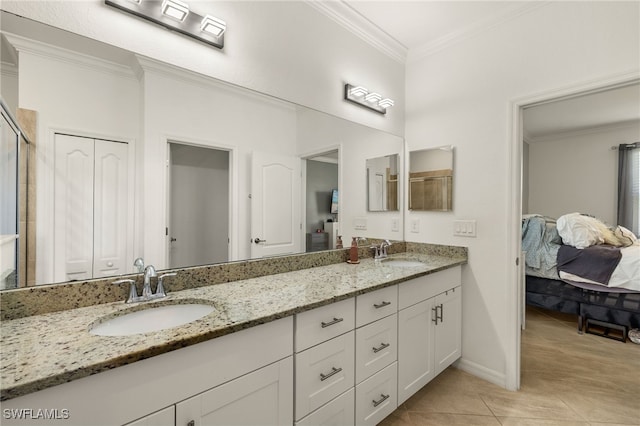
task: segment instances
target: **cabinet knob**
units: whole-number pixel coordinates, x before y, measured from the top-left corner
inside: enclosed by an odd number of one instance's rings
[[[187,424],[186,426],[195,426],[195,420],[190,420]]]

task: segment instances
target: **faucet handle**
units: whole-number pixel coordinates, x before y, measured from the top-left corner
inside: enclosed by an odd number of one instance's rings
[[[111,284],[118,284],[129,283],[130,285],[129,294],[126,303],[130,303],[136,299],[138,297],[136,288],[135,284],[135,280],[131,279],[122,279],[120,280],[115,281]]]
[[[145,267],[143,258],[139,257],[137,258],[136,258],[133,264],[137,269],[138,273],[140,273],[144,272]]]
[[[164,288],[163,279],[167,277],[172,277],[177,275],[178,274],[174,272],[172,273],[166,273],[158,277],[158,282],[155,295],[158,297],[162,297],[166,296],[166,292]]]

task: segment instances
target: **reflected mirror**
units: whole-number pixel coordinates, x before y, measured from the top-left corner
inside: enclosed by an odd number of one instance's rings
[[[436,148],[409,152],[409,209],[423,211],[452,211],[453,151],[453,146],[444,146]]]
[[[388,211],[398,211],[398,164],[399,154],[394,154],[381,157],[366,159],[367,185],[367,210],[371,212]]]
[[[1,52],[2,96],[14,114],[18,107],[36,112],[34,147],[38,158],[34,190],[28,198],[34,200],[36,231],[30,238],[30,248],[35,251],[34,284],[44,284],[137,272],[133,265],[134,258],[141,257],[159,270],[171,267],[174,255],[188,237],[178,236],[170,216],[186,222],[180,215],[185,212],[184,202],[178,200],[178,211],[168,214],[170,194],[180,194],[180,189],[169,190],[179,171],[170,176],[167,164],[183,161],[171,149],[171,144],[224,151],[220,167],[229,179],[228,191],[206,195],[228,205],[227,216],[209,212],[208,217],[228,223],[218,246],[221,260],[235,261],[256,257],[305,252],[306,228],[319,228],[318,219],[305,219],[304,200],[284,200],[299,205],[299,216],[285,222],[280,214],[276,224],[256,233],[252,215],[257,198],[251,177],[257,152],[286,156],[299,168],[303,158],[337,150],[340,157],[339,169],[351,183],[351,176],[362,176],[363,171],[341,166],[349,164],[364,164],[366,154],[403,153],[404,140],[400,137],[171,65],[2,11]],[[366,190],[364,179],[339,189],[339,223],[323,200],[321,220],[333,216],[344,239],[357,234],[352,221],[362,215]],[[76,263],[59,259],[77,244],[61,241],[58,217],[62,217],[74,231],[65,235],[85,234],[94,238],[94,242],[71,254],[77,257],[96,252],[98,246],[106,251],[104,257],[82,258]],[[67,179],[82,185],[81,191],[68,191],[70,204],[57,200],[56,164],[78,164],[64,169],[85,173],[92,178]],[[291,245],[284,253],[254,255],[256,248],[268,249],[273,240],[270,233],[277,228],[292,229]],[[126,175],[120,191],[115,189],[102,197],[95,196],[102,175],[109,182]],[[183,267],[221,261],[192,258],[175,262]],[[264,199],[267,205],[281,206],[286,190]],[[98,214],[91,200],[107,200],[108,214]],[[123,231],[109,232],[101,223],[117,222]],[[56,209],[63,205],[72,206],[71,211],[60,214]],[[391,234],[380,237],[402,239],[403,235]],[[56,271],[59,265],[66,269],[59,275]],[[339,186],[332,184],[325,189],[331,191]],[[210,184],[200,192],[213,190]],[[202,204],[203,212],[212,207]]]

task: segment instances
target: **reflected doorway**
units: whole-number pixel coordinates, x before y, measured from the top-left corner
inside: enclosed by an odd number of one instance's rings
[[[172,141],[169,144],[168,172],[169,176],[169,214],[167,231],[168,257],[169,268],[175,268],[224,262],[229,260],[230,163],[230,151],[189,145]]]
[[[335,249],[339,225],[339,191],[338,184],[339,154],[338,150],[331,150],[304,159],[305,169],[304,189],[305,197],[304,209],[305,213],[305,242],[306,252]]]

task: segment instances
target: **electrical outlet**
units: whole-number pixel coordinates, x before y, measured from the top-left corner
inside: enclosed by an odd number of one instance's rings
[[[476,237],[476,220],[455,220],[453,223],[453,232],[454,236],[472,237]]]
[[[399,232],[399,219],[395,218],[393,218],[391,222],[391,231],[394,232]]]
[[[411,232],[414,233],[419,233],[420,231],[420,219],[412,219],[411,222]]]

